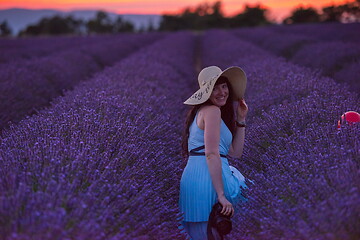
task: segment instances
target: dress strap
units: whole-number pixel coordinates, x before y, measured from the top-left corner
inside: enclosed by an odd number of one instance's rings
[[[198,147],[190,150],[189,153],[190,156],[205,156],[205,152],[197,152],[200,150],[205,149],[205,148],[204,144],[203,146]],[[226,158],[226,155],[222,154],[220,154],[220,156]]]
[[[195,151],[195,152],[206,148],[205,147],[204,145],[199,147],[198,147],[191,150],[189,151],[191,152]]]

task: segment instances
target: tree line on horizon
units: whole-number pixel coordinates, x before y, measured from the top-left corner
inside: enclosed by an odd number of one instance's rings
[[[231,17],[227,17],[223,14],[221,1],[217,1],[212,4],[206,3],[202,3],[195,7],[186,7],[181,13],[172,15],[168,14],[163,15],[159,25],[156,29],[150,21],[148,26],[140,29],[136,29],[133,23],[125,20],[119,15],[116,19],[112,20],[105,11],[98,11],[94,18],[86,21],[69,16],[63,17],[58,15],[51,17],[41,19],[37,24],[31,25],[19,32],[18,37],[28,36],[51,35],[80,35],[103,34],[111,34],[125,32],[175,31],[180,30],[205,30],[211,28],[233,28],[261,26],[274,24],[267,16],[269,9],[259,4],[251,5],[245,4],[243,11]],[[301,6],[294,9],[289,17],[285,18],[282,23],[287,24],[309,23],[322,22],[360,22],[360,0],[353,0],[355,1],[335,6],[335,5],[324,7],[320,14],[315,8],[309,7],[305,8]],[[0,23],[0,37],[12,36],[12,32],[6,21]]]

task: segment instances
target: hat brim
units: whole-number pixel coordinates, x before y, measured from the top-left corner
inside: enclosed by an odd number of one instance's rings
[[[244,97],[247,82],[247,78],[245,72],[239,67],[234,66],[226,69],[220,74],[208,82],[198,90],[190,97],[183,104],[192,105],[196,105],[201,104],[207,101],[211,94],[216,82],[220,76],[224,76],[228,78],[234,92],[233,96],[233,100],[237,100]]]

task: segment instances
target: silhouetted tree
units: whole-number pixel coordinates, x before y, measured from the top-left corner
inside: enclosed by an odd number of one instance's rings
[[[355,21],[359,22],[360,20],[360,0],[355,0],[355,1],[340,5],[336,6],[333,5],[325,7],[321,10],[323,11],[322,20],[328,22],[334,22],[334,21],[338,22],[342,21],[347,22],[355,22]]]
[[[178,21],[180,21],[179,27],[181,28],[179,29],[203,29],[202,19],[205,15],[206,13],[206,9],[204,9],[208,6],[206,4],[198,6],[195,10],[191,10],[190,8],[185,9],[183,13],[179,16]]]
[[[200,3],[197,7],[193,8],[188,7],[183,10],[181,14],[177,15],[163,15],[161,20],[159,30],[175,30],[188,29],[199,30],[211,28],[211,27],[216,28],[224,27],[225,22],[225,18],[223,16],[222,9],[222,5],[220,1],[216,1],[213,5],[206,3]]]
[[[134,25],[130,22],[125,20],[120,16],[119,15],[113,24],[113,31],[114,33],[127,32],[133,32],[134,30]]]
[[[245,5],[245,8],[243,12],[229,19],[230,27],[237,27],[254,26],[258,26],[270,24],[266,16],[267,9],[266,9],[259,4],[252,7],[249,5]]]
[[[204,17],[205,27],[206,25],[208,29],[209,27],[209,26],[213,28],[221,28],[226,27],[226,21],[223,15],[222,7],[222,3],[220,1],[216,1],[210,9],[209,13]]]
[[[245,5],[245,11],[231,18],[227,18],[223,16],[222,7],[221,1],[216,1],[212,6],[207,3],[203,3],[194,8],[185,8],[183,12],[179,15],[163,15],[162,18],[159,29],[162,30],[175,30],[186,29],[201,30],[211,28],[227,28],[231,27],[252,26],[264,25],[270,23],[266,17],[266,13],[267,9],[260,6],[261,5],[256,5],[252,7],[248,5]]]
[[[6,37],[11,35],[12,33],[12,31],[8,25],[7,21],[6,20],[4,21],[0,24],[0,37]]]
[[[316,9],[310,7],[308,8],[298,7],[300,8],[297,8],[293,11],[291,16],[283,20],[283,23],[287,24],[300,23],[304,23],[319,22],[320,20],[320,16],[316,10]]]
[[[66,20],[68,26],[71,30],[70,32],[74,34],[81,34],[85,33],[84,28],[85,28],[85,24],[83,20],[79,19],[76,19],[72,16],[68,16],[65,18],[65,22]]]
[[[42,28],[38,25],[30,25],[25,28],[27,29],[21,30],[18,34],[18,36],[35,36],[40,35],[45,33],[42,32]]]
[[[333,6],[328,6],[330,7],[325,7],[321,10],[323,10],[323,16],[322,14],[323,21],[330,22],[335,22],[340,21],[342,13],[342,11],[340,11],[340,8]]]
[[[107,13],[103,11],[97,11],[95,18],[91,19],[85,23],[83,20],[73,18],[72,16],[62,17],[57,15],[53,17],[49,18],[44,18],[40,20],[37,24],[28,26],[25,30],[23,30],[18,34],[20,36],[53,35],[74,34],[78,35],[88,33],[109,33],[130,32],[134,32],[134,25],[130,22],[126,21],[119,15],[113,22],[109,17]]]
[[[112,33],[113,31],[113,26],[111,20],[106,12],[102,11],[98,11],[96,14],[96,16],[94,19],[90,19],[86,24],[88,33]]]
[[[156,30],[156,29],[152,20],[150,19],[148,23],[148,25],[146,29],[147,32],[152,32]]]
[[[63,17],[56,15],[56,16],[49,18],[44,18],[40,20],[37,24],[28,26],[25,30],[22,30],[19,34],[19,36],[24,36],[49,35],[53,35],[76,34],[80,34],[81,32],[81,27],[84,23],[80,20],[76,20],[71,16]]]

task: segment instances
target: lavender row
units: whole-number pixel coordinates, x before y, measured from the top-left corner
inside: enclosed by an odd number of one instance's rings
[[[315,69],[321,70],[323,75],[332,77],[339,82],[345,83],[349,85],[354,92],[360,92],[360,87],[359,76],[356,72],[352,71],[348,71],[349,66],[358,65],[360,64],[360,48],[359,44],[352,43],[336,42],[320,42],[318,43],[308,44],[304,46],[299,50],[294,55],[290,60],[295,63]],[[346,77],[342,74],[346,73]]]
[[[44,110],[3,132],[0,149],[0,184],[0,233],[4,239],[175,239],[183,238],[177,229],[179,216],[177,205],[178,185],[182,168],[184,164],[180,156],[180,135],[183,119],[179,116],[184,109],[181,103],[189,91],[185,79],[194,78],[193,67],[194,38],[187,32],[175,33],[145,48],[99,74],[89,81],[80,83],[75,89],[56,99],[51,108]]]
[[[25,61],[21,60],[13,63],[3,64],[0,65],[0,73],[1,77],[0,86],[0,128],[6,127],[9,121],[16,122],[20,120],[26,115],[31,115],[43,107],[48,105],[53,98],[62,94],[66,90],[70,89],[80,82],[85,80],[105,67],[113,64],[145,45],[149,44],[161,38],[165,34],[151,33],[152,34],[118,36],[90,44],[52,54],[48,56]]]
[[[104,35],[106,36],[70,37],[44,37],[32,38],[10,39],[0,39],[0,64],[16,61],[22,59],[24,60],[39,57],[46,56],[53,53],[71,48],[76,48],[88,44],[97,43],[101,42],[105,40],[110,40],[113,36]]]
[[[243,39],[247,39],[254,43],[258,44],[262,47],[279,55],[282,55],[288,58],[292,56],[298,49],[307,44],[311,43],[340,42],[352,44],[356,44],[360,39],[360,24],[358,23],[347,24],[333,23],[324,23],[320,24],[299,24],[288,26],[284,25],[280,26],[270,26],[255,28],[245,28],[234,30],[233,32]]]
[[[249,201],[237,206],[237,213],[234,219],[235,228],[230,238],[235,239],[356,239],[360,234],[358,227],[360,210],[359,170],[360,166],[359,157],[360,142],[357,136],[359,126],[344,126],[339,133],[336,129],[336,123],[342,113],[350,110],[359,111],[359,99],[341,85],[306,68],[300,67],[273,56],[267,52],[247,42],[241,41],[227,32],[213,31],[204,36],[203,66],[217,64],[221,66],[237,65],[243,67],[248,76],[248,87],[246,97],[250,109],[244,153],[242,159],[231,159],[230,163],[234,164],[247,177],[254,181],[247,193]],[[217,39],[223,39],[220,43]]]
[[[284,57],[295,63],[322,71],[323,75],[332,77],[339,82],[347,84],[356,92],[356,91],[360,90],[360,85],[356,73],[346,78],[337,73],[348,68],[349,65],[357,64],[360,60],[360,47],[354,42],[332,41],[331,38],[324,40],[319,39],[317,35],[299,31],[299,32],[282,30],[291,27],[286,27],[274,27],[239,30],[233,32],[238,36],[257,44],[263,48],[276,54]],[[337,29],[339,32],[343,28],[348,29],[346,24],[340,25],[336,24],[333,30]],[[318,26],[318,31],[321,32],[321,25]]]
[[[358,43],[360,40],[360,23],[350,23],[346,24],[338,23],[313,23],[311,24],[299,24],[280,26],[276,26],[272,29],[276,32],[280,33],[293,34],[297,34],[301,33],[303,35],[311,36],[322,41],[340,41],[352,43]]]
[[[301,47],[307,44],[312,43],[319,42],[319,40],[313,36],[299,33],[281,33],[274,31],[275,27],[262,27],[260,28],[249,28],[239,29],[232,31],[234,34],[242,39],[247,40],[260,46],[264,49],[277,55],[283,56],[287,58],[291,58]]]

